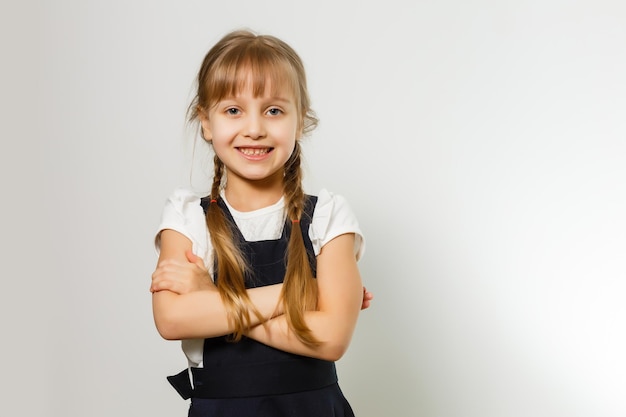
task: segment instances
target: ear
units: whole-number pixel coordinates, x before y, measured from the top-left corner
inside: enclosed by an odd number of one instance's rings
[[[200,120],[201,126],[201,132],[203,137],[207,142],[211,142],[212,138],[212,134],[208,117],[205,111],[204,110],[199,108],[198,111],[198,116]]]

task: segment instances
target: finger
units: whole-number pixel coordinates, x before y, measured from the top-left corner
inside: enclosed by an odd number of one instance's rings
[[[366,287],[363,287],[363,297],[362,301],[361,310],[364,310],[370,307],[371,303],[370,302],[373,298],[373,294],[368,291],[367,291]]]
[[[172,275],[176,276],[184,273],[189,270],[189,263],[184,264],[172,263],[165,264],[159,264],[155,270],[153,274],[153,279],[159,276],[165,276]]]
[[[185,253],[186,256],[188,261],[194,264],[199,257],[195,255],[192,251],[193,250],[186,250]]]
[[[187,258],[189,262],[194,264],[201,268],[201,269],[205,269],[205,267],[203,259],[194,254],[191,250],[187,250],[185,253]]]
[[[156,268],[151,277],[152,284],[153,284],[157,281],[162,278],[163,274],[163,270],[160,268]]]
[[[183,268],[187,266],[190,261],[185,262],[175,259],[167,259],[160,261],[157,265],[157,269],[161,268],[164,269],[170,269]],[[194,255],[192,254],[192,256],[196,256]]]
[[[363,287],[363,296],[364,300],[372,300],[373,298],[373,293],[369,292],[366,287]]]
[[[160,280],[156,282],[151,286],[151,292],[170,291],[177,294],[181,294],[184,292],[183,288],[180,283],[168,280]]]
[[[163,277],[159,273],[155,271],[152,276],[152,281],[150,287],[150,291],[154,293],[155,292],[159,291],[162,285],[163,279]]]
[[[169,289],[174,281],[176,281],[171,278],[171,274],[168,273],[168,269],[167,265],[166,267],[160,267],[155,270],[152,275],[152,280],[150,288],[151,292],[155,292],[160,291],[165,289]]]

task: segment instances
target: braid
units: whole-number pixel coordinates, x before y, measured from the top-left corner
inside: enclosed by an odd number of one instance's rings
[[[213,182],[211,190],[211,198],[217,200],[220,195],[220,190],[224,169],[224,165],[223,163],[216,154],[214,157],[214,173]]]
[[[314,346],[320,344],[313,335],[304,318],[304,311],[316,309],[317,299],[317,285],[312,273],[308,255],[299,223],[292,223],[287,255],[287,265],[282,294],[284,309],[290,327],[301,341],[307,345]],[[288,219],[299,221],[304,209],[305,196],[302,187],[302,174],[299,142],[298,141],[290,158],[285,165],[284,190]]]
[[[224,98],[235,95],[248,86],[248,75],[260,74],[252,78],[252,85],[255,95],[262,95],[270,85],[274,89],[281,86],[291,88],[298,110],[299,121],[298,128],[302,133],[308,133],[316,126],[318,121],[311,107],[302,60],[290,46],[275,37],[258,35],[245,31],[235,31],[223,37],[206,55],[197,76],[197,92],[188,109],[188,119],[199,123],[203,137],[202,124],[207,110]],[[227,168],[216,155],[214,159],[214,176],[211,188],[211,202],[206,211],[206,222],[213,246],[216,271],[216,283],[234,329],[234,339],[239,340],[250,324],[250,313],[262,318],[249,299],[245,286],[245,281],[249,268],[238,242],[234,241],[230,222],[218,204],[223,179],[227,179]],[[310,266],[301,228],[297,223],[288,222],[287,227],[291,228],[286,258],[287,264],[281,299],[289,326],[303,343],[314,345],[318,344],[304,320],[304,312],[317,308],[317,285]],[[301,151],[297,141],[293,153],[284,166],[284,182],[283,189],[287,217],[291,220],[300,220],[304,210],[305,197],[302,185]]]
[[[224,169],[224,163],[215,155],[214,160],[214,176],[211,193],[211,202],[208,207],[206,215],[206,221],[210,234],[213,246],[217,269],[217,287],[229,313],[229,319],[234,328],[232,340],[239,341],[246,329],[250,328],[250,312],[256,315],[260,320],[264,320],[262,316],[254,306],[248,296],[245,285],[245,277],[248,267],[244,258],[234,239],[230,225],[217,203],[220,198],[220,190]]]
[[[299,220],[304,208],[304,193],[302,187],[301,151],[300,144],[296,142],[294,150],[291,156],[285,165],[284,183],[283,186],[285,197],[287,203],[287,215],[290,220]]]

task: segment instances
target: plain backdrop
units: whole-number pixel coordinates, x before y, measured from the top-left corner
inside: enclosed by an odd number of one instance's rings
[[[207,154],[184,119],[196,72],[205,53],[227,31],[244,27],[281,37],[296,49],[306,64],[312,101],[322,124],[305,142],[306,190],[315,194],[322,186],[347,198],[358,217],[368,244],[360,266],[365,285],[376,294],[373,306],[362,314],[349,351],[338,363],[341,385],[359,417],[624,417],[626,405],[626,6],[619,0],[504,0],[270,1],[3,1],[0,7],[1,86],[2,259],[0,415],[6,416],[184,416],[188,407],[164,379],[186,366],[178,343],[161,340],[153,325],[148,287],[156,256],[152,243],[166,197],[178,186],[203,187]]]

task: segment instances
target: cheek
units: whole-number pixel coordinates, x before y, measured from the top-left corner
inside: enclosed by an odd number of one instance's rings
[[[287,140],[297,140],[300,136],[300,131],[299,126],[297,122],[290,122],[292,123],[285,124],[282,129],[282,136]]]
[[[218,140],[225,141],[230,140],[237,132],[237,126],[232,124],[215,122],[210,124],[211,131],[215,141],[216,137]]]

